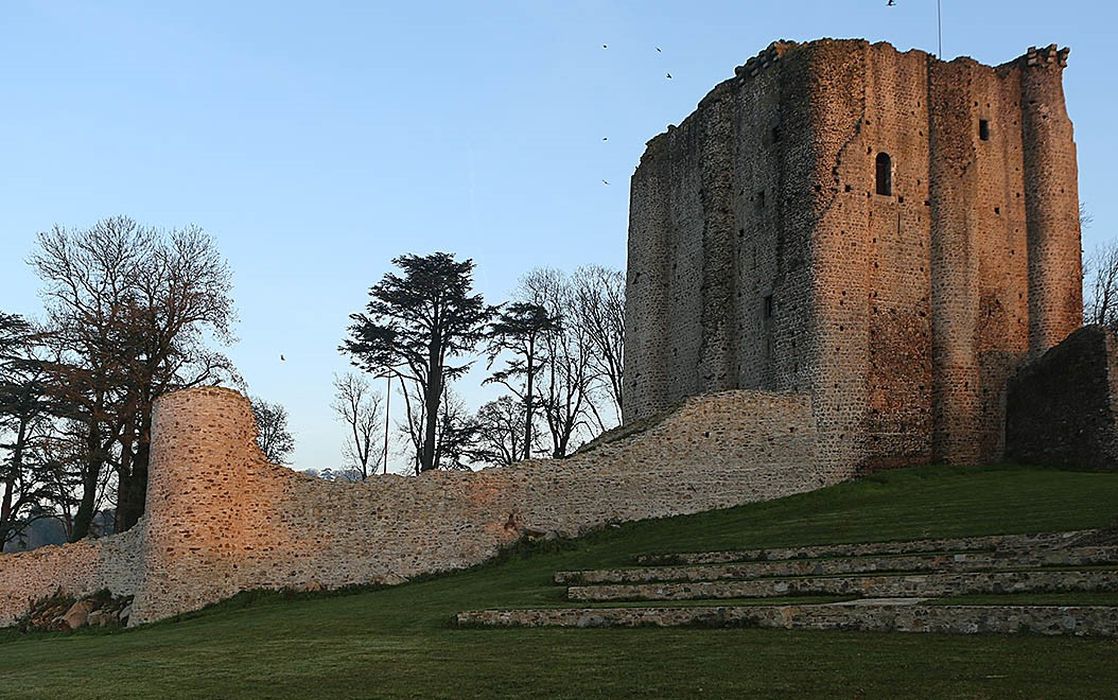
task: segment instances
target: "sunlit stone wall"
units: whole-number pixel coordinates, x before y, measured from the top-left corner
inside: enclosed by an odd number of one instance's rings
[[[826,485],[815,465],[815,434],[810,400],[802,395],[732,390],[689,400],[646,430],[564,460],[537,460],[479,472],[436,472],[417,477],[378,476],[359,484],[322,481],[266,462],[254,444],[255,428],[249,402],[234,390],[203,387],[161,397],[155,408],[147,515],[136,529],[119,536],[0,557],[0,622],[9,623],[27,609],[28,600],[62,589],[77,594],[108,588],[118,594],[136,594],[130,623],[148,622],[202,607],[244,590],[262,588],[333,589],[354,584],[394,584],[422,574],[467,567],[482,562],[522,536],[572,536],[610,523],[698,512],[810,490]]]
[[[11,625],[28,608],[30,602],[58,593],[77,596],[107,588],[119,595],[130,595],[136,593],[142,572],[144,532],[144,520],[134,528],[124,533],[99,539],[89,539],[60,546],[52,545],[25,552],[0,555],[0,626]]]

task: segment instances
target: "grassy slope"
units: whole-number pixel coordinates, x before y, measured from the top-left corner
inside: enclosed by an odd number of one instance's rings
[[[549,583],[553,570],[626,564],[635,553],[1087,528],[1104,525],[1118,516],[1118,474],[1016,469],[964,469],[940,467],[896,472],[778,501],[682,518],[634,524],[460,573],[380,591],[282,600],[279,594],[246,596],[185,619],[125,632],[0,637],[0,697],[497,697],[515,695],[586,697],[740,696],[747,692],[776,695],[882,696],[904,691],[907,696],[1006,697],[1100,696],[1118,689],[1118,641],[1053,638],[686,629],[594,630],[454,630],[448,622],[455,611],[469,608],[557,604],[563,590]]]

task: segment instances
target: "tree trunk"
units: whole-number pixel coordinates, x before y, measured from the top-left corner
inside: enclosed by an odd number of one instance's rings
[[[568,443],[569,443],[570,431],[561,429],[559,433],[554,436],[554,446],[552,456],[555,459],[559,459],[566,456],[567,448]]]
[[[135,455],[133,449],[136,439],[136,429],[135,416],[133,415],[125,424],[121,431],[120,444],[121,450],[119,462],[116,469],[117,473],[117,497],[115,506],[114,531],[119,532],[124,529],[122,517],[124,513],[128,508],[130,499],[132,466]]]
[[[146,488],[148,479],[148,470],[150,459],[150,410],[146,410],[141,413],[139,429],[135,445],[135,451],[132,455],[130,472],[126,477],[122,470],[118,480],[118,496],[115,523],[115,532],[122,532],[134,526],[145,511]]]
[[[428,386],[425,397],[425,423],[423,444],[421,455],[420,472],[427,471],[436,467],[435,458],[437,431],[438,412],[441,395],[442,371],[441,363],[435,362],[430,369]]]
[[[83,477],[83,486],[82,493],[78,508],[75,514],[70,538],[71,542],[79,541],[90,534],[94,512],[95,496],[100,469],[100,465],[95,465],[91,459],[87,467],[87,472]]]
[[[534,391],[534,344],[529,340],[526,362],[526,368],[527,372],[526,381],[525,406],[525,434],[524,459],[528,460],[531,456],[532,434],[532,422],[534,409],[533,405]]]
[[[82,476],[82,491],[79,505],[74,517],[70,539],[71,543],[78,541],[89,535],[93,518],[97,487],[103,462],[99,431],[91,426],[87,441],[86,463]]]
[[[0,502],[0,552],[3,552],[3,547],[7,542],[10,533],[13,528],[11,520],[12,502],[14,486],[14,475],[10,475],[3,482],[4,488],[2,504]]]
[[[0,551],[1,553],[13,528],[13,500],[16,481],[22,469],[22,457],[27,431],[27,420],[21,416],[19,423],[16,439],[12,449],[12,458],[8,473],[4,481],[4,491],[0,505]]]

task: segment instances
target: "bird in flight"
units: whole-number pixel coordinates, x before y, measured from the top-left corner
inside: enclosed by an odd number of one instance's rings
[[[896,5],[895,0],[888,0],[887,5],[887,6],[891,7]]]
[[[604,49],[608,49],[607,44],[602,44],[602,48]]]
[[[281,353],[280,358],[281,362],[285,362],[286,360],[285,356],[282,354]]]
[[[661,53],[662,53],[662,51],[660,47],[655,47],[656,52]]]
[[[608,141],[608,137],[604,137],[603,136],[602,141]]]
[[[672,79],[672,75],[669,73],[666,74],[666,79]]]
[[[603,179],[602,182],[603,184],[607,186],[610,184],[607,180]]]

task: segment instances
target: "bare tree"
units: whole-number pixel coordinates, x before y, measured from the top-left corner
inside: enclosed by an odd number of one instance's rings
[[[1089,324],[1097,324],[1118,331],[1118,239],[1099,245],[1085,261],[1084,268],[1085,294],[1084,323]]]
[[[563,323],[548,328],[542,339],[544,351],[540,385],[542,411],[551,439],[551,456],[557,458],[565,456],[573,438],[586,424],[586,416],[590,410],[589,342],[584,326],[578,319],[575,291],[569,278],[561,271],[538,267],[524,275],[518,285],[517,296],[545,308],[550,316],[563,319]]]
[[[479,463],[496,466],[507,466],[519,461],[526,452],[531,452],[523,447],[522,442],[524,435],[524,410],[523,405],[509,396],[502,396],[485,404],[478,410],[475,418],[476,434],[474,446],[470,453],[471,459]]]
[[[256,442],[259,448],[269,462],[279,465],[288,464],[287,459],[293,451],[295,445],[294,438],[288,429],[288,416],[285,407],[281,404],[268,402],[258,397],[254,397],[250,400],[257,428]]]
[[[150,409],[155,398],[166,392],[191,386],[237,379],[229,360],[205,346],[211,341],[230,342],[234,316],[230,295],[230,272],[208,236],[196,226],[167,232],[143,226],[124,216],[102,220],[87,230],[69,230],[59,227],[38,235],[38,248],[29,261],[44,282],[43,292],[57,357],[50,367],[56,401],[65,416],[84,426],[85,455],[80,503],[75,516],[73,538],[86,536],[92,522],[97,486],[109,468],[116,476],[117,530],[131,527],[143,512],[150,450]]]
[[[1118,240],[1110,240],[1097,246],[1091,255],[1083,259],[1083,279],[1084,323],[1104,326],[1112,330],[1118,330]],[[1088,228],[1093,221],[1093,217],[1087,209],[1085,203],[1079,202],[1079,221],[1081,228]]]
[[[436,432],[434,437],[435,451],[433,455],[433,470],[456,471],[469,470],[468,462],[474,442],[476,429],[473,421],[466,411],[464,402],[448,389],[441,402],[436,422]],[[408,437],[412,451],[413,465],[416,475],[429,470],[423,468],[421,459],[424,441],[426,420],[424,416],[416,411],[405,415],[406,423],[401,426]]]
[[[1086,203],[1081,201],[1078,208],[1078,215],[1080,227],[1082,229],[1087,228],[1093,223],[1094,218],[1087,207]]]
[[[575,271],[572,282],[575,296],[575,322],[583,329],[589,345],[588,360],[592,380],[603,390],[612,405],[612,418],[608,421],[597,411],[595,402],[591,402],[599,429],[604,431],[620,422],[622,407],[624,336],[625,278],[621,271],[598,266],[583,266]]]
[[[383,454],[375,448],[374,441],[382,420],[381,409],[382,397],[371,390],[367,379],[352,373],[334,378],[335,396],[332,407],[338,419],[345,423],[349,433],[344,450],[345,455],[352,469],[357,472],[362,480],[367,479],[371,473],[375,473],[383,459]]]

